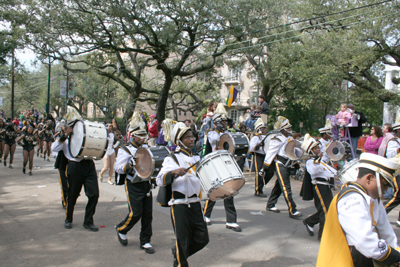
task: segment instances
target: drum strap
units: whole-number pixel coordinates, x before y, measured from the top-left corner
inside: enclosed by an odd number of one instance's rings
[[[169,185],[159,187],[159,191],[156,199],[159,204],[160,205],[164,207],[169,207],[169,201],[171,200],[172,196],[172,188],[171,184],[167,184]],[[173,153],[167,155],[174,159],[174,160],[177,164],[179,167],[179,162],[177,158]]]

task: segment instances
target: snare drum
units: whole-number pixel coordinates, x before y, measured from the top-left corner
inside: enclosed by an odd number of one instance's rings
[[[196,170],[197,176],[200,178],[200,182],[203,190],[209,199],[213,201],[226,198],[237,195],[245,183],[245,179],[242,172],[233,156],[227,150],[220,150],[209,154],[202,159],[197,165]]]
[[[226,150],[230,153],[235,157],[245,157],[247,154],[249,147],[249,140],[247,136],[243,133],[224,133],[220,138],[218,145],[221,149]]]
[[[170,150],[166,147],[162,146],[158,147],[154,146],[149,148],[144,147],[140,148],[136,151],[135,157],[136,163],[136,171],[138,176],[143,180],[149,180],[153,177],[157,176],[162,166],[162,164],[166,155],[170,154]]]
[[[104,124],[100,123],[80,120],[77,120],[73,126],[73,131],[70,137],[69,144],[69,151],[72,157],[76,158],[87,159],[92,159],[97,160],[102,159],[106,151],[108,144],[108,131]]]
[[[352,160],[343,166],[342,170],[338,173],[338,179],[344,184],[347,182],[352,182],[356,181],[358,175],[358,171],[359,159],[354,159]]]

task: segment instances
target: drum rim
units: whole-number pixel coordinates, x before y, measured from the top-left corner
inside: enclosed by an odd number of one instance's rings
[[[69,138],[68,146],[70,154],[73,158],[79,158],[79,155],[82,153],[86,138],[86,129],[85,124],[83,120],[79,120],[75,121],[72,127],[75,128],[75,126],[78,122],[82,122],[83,126],[83,137],[81,147],[77,155],[75,157],[71,152],[71,139],[74,134],[73,131],[71,134]]]
[[[150,175],[145,177],[138,172],[135,166],[135,169],[137,174],[142,180],[144,179],[148,179],[150,178],[151,180],[151,177],[154,171],[155,166],[155,162],[153,153],[151,152],[150,147],[141,147],[136,151],[135,156],[136,154],[140,149],[144,149],[148,151],[149,152],[151,157],[151,162],[152,160],[151,165],[152,165]]]
[[[197,170],[199,170],[203,164],[201,163],[205,162],[209,160],[216,155],[221,154],[228,154],[234,158],[234,157],[229,151],[225,150],[219,150],[212,152],[204,156],[198,163],[196,167]]]
[[[232,197],[237,195],[238,193],[239,195],[239,190],[245,185],[246,181],[244,177],[242,176],[238,177],[240,178],[233,179],[233,177],[232,177],[223,181],[226,182],[224,181],[237,180],[243,180],[244,182],[241,188],[236,191],[231,195],[228,197]],[[214,190],[218,189],[223,186],[223,184],[218,187],[212,187],[210,188],[210,192],[207,193],[207,197],[212,200],[214,201],[219,200],[221,199],[216,199],[214,200],[210,198],[210,195]]]

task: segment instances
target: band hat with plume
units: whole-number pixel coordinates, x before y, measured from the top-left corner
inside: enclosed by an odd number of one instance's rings
[[[328,117],[326,120],[326,123],[324,127],[323,128],[319,128],[319,132],[322,133],[331,133],[332,125],[331,121]]]
[[[289,128],[293,127],[292,126],[287,118],[286,118],[282,116],[278,116],[278,118],[275,124],[274,125],[274,130],[281,130]]]
[[[72,107],[70,107],[68,111],[64,116],[64,118],[67,122],[69,124],[74,121],[83,119],[82,117],[76,109]]]
[[[179,145],[178,143],[182,137],[186,132],[190,130],[191,132],[191,128],[186,126],[184,123],[180,122],[179,122],[174,125],[174,126],[171,137],[172,137],[172,141],[175,145]]]
[[[162,123],[164,138],[165,141],[168,142],[172,142],[173,138],[172,139],[172,135],[174,127],[177,123],[176,121],[169,119],[165,119]]]
[[[133,135],[141,137],[147,135],[146,126],[142,119],[140,115],[137,111],[135,111],[132,116],[130,120],[129,125],[128,131]]]
[[[266,128],[266,127],[262,119],[260,118],[258,118],[254,125],[255,126],[255,130],[256,132],[260,130],[262,128]]]
[[[311,135],[307,133],[304,137],[304,139],[301,147],[309,154],[313,154],[312,151],[312,149],[319,145],[320,143],[315,139],[310,136]]]
[[[214,122],[218,122],[222,120],[227,120],[227,114],[228,114],[222,103],[219,103],[215,111],[214,112],[213,120]]]
[[[395,123],[392,125],[393,129],[394,130],[396,130],[400,129],[400,111],[398,115],[397,115]]]
[[[379,174],[392,185],[396,175],[399,171],[400,165],[395,159],[388,159],[384,157],[370,153],[361,153],[358,168],[362,167],[365,168],[372,170]],[[378,186],[380,187],[380,183]],[[379,192],[381,191],[380,189]]]

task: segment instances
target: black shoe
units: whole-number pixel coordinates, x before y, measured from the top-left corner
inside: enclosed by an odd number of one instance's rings
[[[29,172],[29,176],[32,176],[32,172]]]
[[[239,227],[234,227],[226,225],[226,228],[232,230],[236,232],[240,232],[243,230],[238,226]]]
[[[70,222],[65,222],[65,228],[67,229],[71,229],[72,227],[72,223]]]
[[[154,248],[152,247],[150,247],[146,248],[141,245],[140,244],[140,248],[144,250],[145,250],[146,253],[150,254],[154,254],[155,252]]]
[[[174,257],[173,267],[178,267],[177,257],[176,252],[176,248],[174,245],[171,249],[173,257]]]
[[[46,161],[46,157],[44,155],[43,159],[44,157],[44,161]]]
[[[311,226],[307,224],[305,220],[303,220],[303,223],[306,227],[306,229],[308,233],[310,236],[314,236],[314,232],[312,227]]]
[[[301,217],[302,217],[302,213],[298,211],[294,212],[293,214],[289,214],[289,217],[292,218],[297,219]]]
[[[264,198],[265,198],[267,197],[268,196],[263,193],[257,193],[259,194],[255,193],[254,196]]]
[[[280,213],[280,210],[275,207],[269,207],[271,208],[267,207],[266,209],[267,211],[271,211],[276,213]]]
[[[83,224],[83,227],[91,231],[96,232],[99,230],[98,227],[97,227],[93,224],[89,225],[85,224]]]
[[[10,163],[9,168],[12,169],[13,169],[12,165]]]
[[[22,171],[24,175],[26,172],[26,168],[25,169],[24,167]]]
[[[7,164],[5,160],[4,162],[4,166],[7,166]]]
[[[117,233],[118,241],[122,244],[120,245],[127,246],[128,242],[128,240],[126,239],[122,239],[118,231],[116,225],[115,228]]]
[[[48,157],[47,162],[50,162],[50,159]]]

